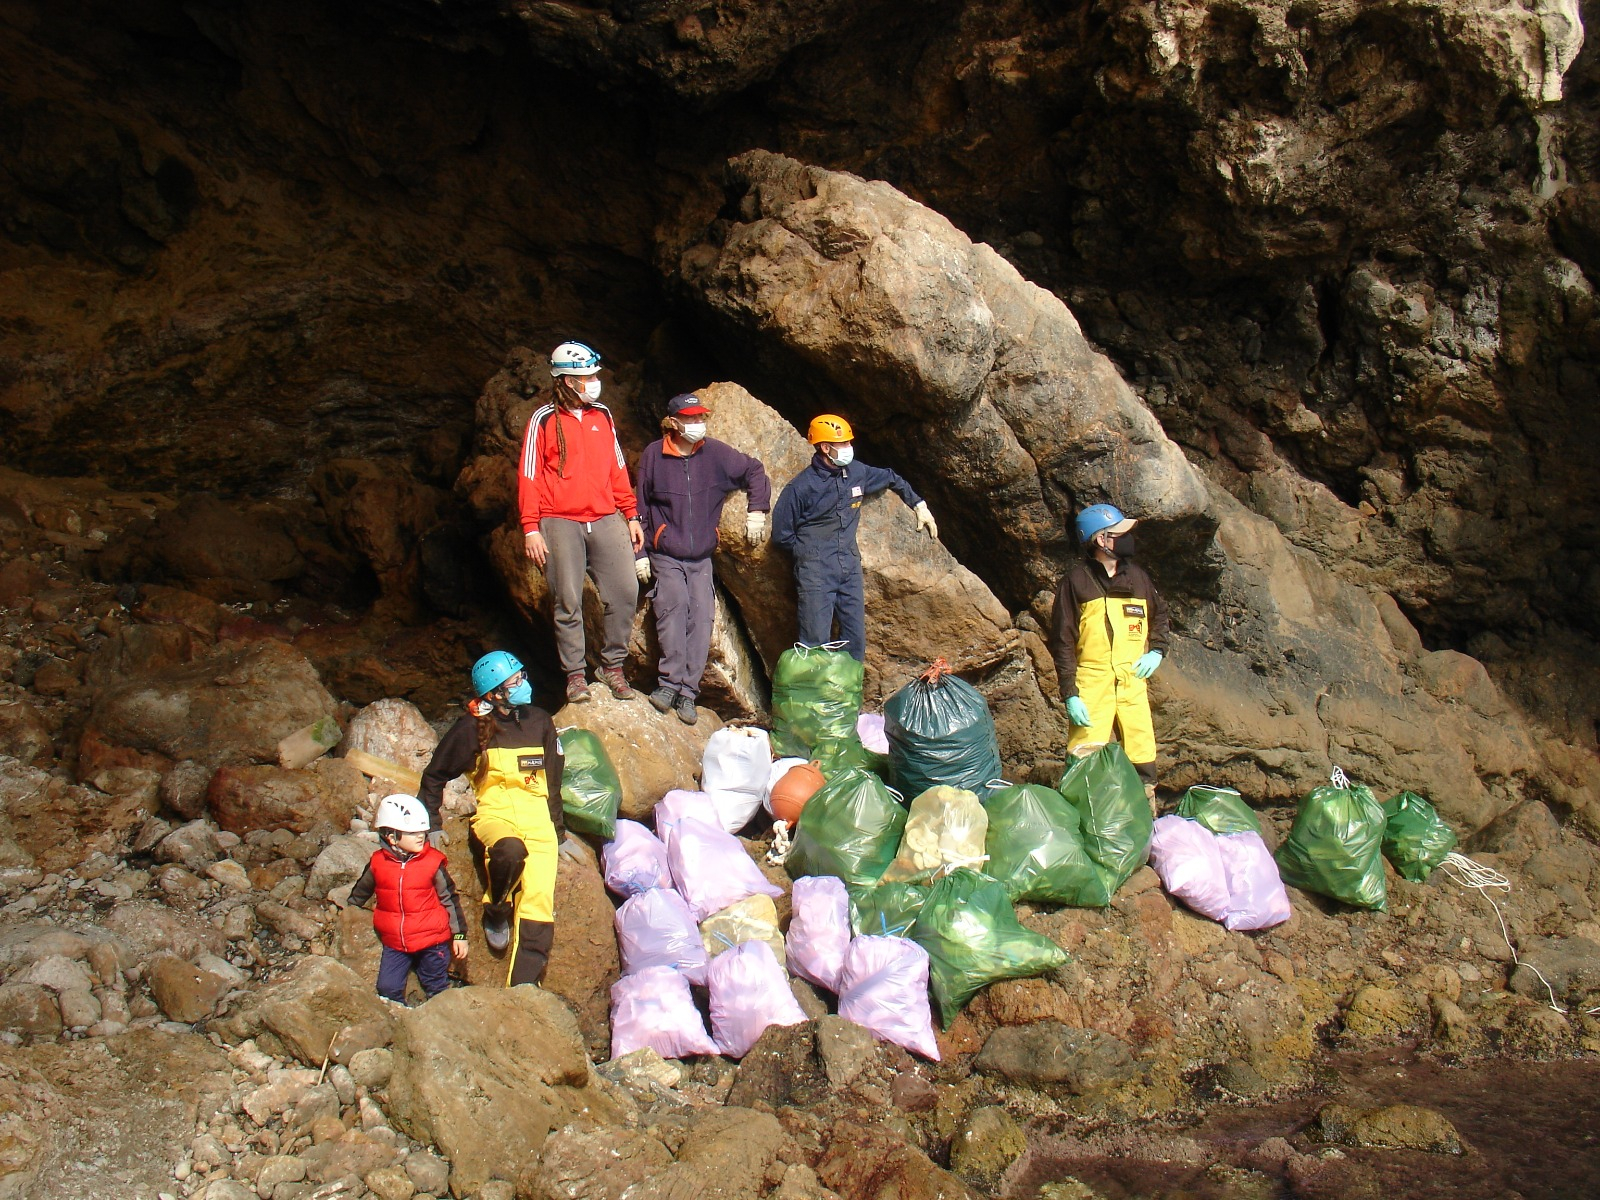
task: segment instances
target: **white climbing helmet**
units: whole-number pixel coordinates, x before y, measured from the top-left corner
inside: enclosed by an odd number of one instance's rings
[[[590,347],[580,342],[570,341],[560,344],[552,353],[550,359],[551,374],[554,378],[567,375],[578,376],[589,376],[597,373],[600,368],[600,355]]]
[[[392,794],[379,801],[373,825],[380,830],[391,829],[401,833],[427,833],[430,821],[424,805],[415,797],[404,794]]]

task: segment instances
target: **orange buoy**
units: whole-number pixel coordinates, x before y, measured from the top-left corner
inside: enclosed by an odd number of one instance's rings
[[[787,822],[792,826],[798,819],[802,809],[811,796],[823,786],[825,779],[818,762],[813,761],[792,767],[773,786],[770,799],[772,815],[777,819]]]

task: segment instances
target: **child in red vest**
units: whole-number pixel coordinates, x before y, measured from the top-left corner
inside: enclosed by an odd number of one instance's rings
[[[386,796],[378,806],[375,823],[384,847],[376,851],[349,895],[349,903],[361,908],[375,896],[374,925],[383,947],[377,982],[378,994],[403,1005],[408,977],[412,969],[429,998],[449,987],[448,970],[451,957],[464,960],[468,951],[463,914],[442,852],[426,843],[430,820],[423,803],[407,794]]]

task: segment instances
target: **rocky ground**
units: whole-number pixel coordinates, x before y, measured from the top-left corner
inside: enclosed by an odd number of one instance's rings
[[[357,750],[417,771],[440,731],[408,700],[351,705],[332,694],[271,604],[225,606],[185,588],[100,584],[90,569],[96,527],[117,535],[114,501],[61,490],[55,508],[37,499],[29,521],[3,515],[0,808],[0,1126],[0,1194],[27,1198],[178,1195],[216,1200],[440,1196],[527,1197],[1080,1195],[1058,1180],[1036,1193],[1044,1151],[1171,1159],[1174,1138],[1137,1134],[1144,1122],[1319,1091],[1328,1049],[1413,1045],[1436,1060],[1583,1058],[1600,1049],[1600,852],[1582,819],[1527,799],[1474,835],[1467,849],[1511,882],[1491,899],[1438,872],[1423,886],[1390,875],[1387,913],[1356,912],[1295,892],[1293,920],[1263,935],[1235,934],[1176,905],[1146,867],[1102,911],[1020,906],[1023,923],[1068,949],[1072,961],[1048,977],[992,985],[940,1037],[941,1063],[922,1062],[828,1013],[826,997],[797,982],[807,1024],[769,1032],[745,1059],[664,1063],[646,1051],[608,1063],[606,991],[618,972],[611,911],[594,856],[561,866],[560,934],[545,991],[505,991],[477,932],[460,988],[408,1011],[376,999],[370,917],[339,904],[372,848],[365,818],[390,783],[361,774],[347,756]],[[1214,1169],[1307,1196],[1360,1194],[1376,1177],[1329,1142],[1450,1148],[1442,1117],[1359,1105],[1327,1109],[1310,1129],[1215,1158]],[[691,730],[640,705],[605,701],[560,715],[600,729],[625,777],[624,815],[642,816],[666,787],[691,782],[713,717]],[[295,769],[278,765],[279,738],[323,717],[342,725],[334,754]],[[471,894],[462,816],[471,799],[457,784],[447,803],[457,884]],[[1286,833],[1292,808],[1262,808],[1270,843]],[[65,511],[80,514],[81,535],[51,529]],[[345,655],[387,652],[351,636]]]

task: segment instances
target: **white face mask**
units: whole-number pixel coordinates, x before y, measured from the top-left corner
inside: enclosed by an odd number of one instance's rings
[[[580,386],[580,394],[587,400],[593,402],[600,398],[602,391],[602,385],[600,380],[596,378],[590,378],[584,380]]]
[[[842,467],[850,465],[853,461],[854,453],[852,444],[836,445],[831,456],[834,464]]]
[[[703,422],[683,423],[681,437],[689,443],[697,443],[705,438],[707,425]]]

